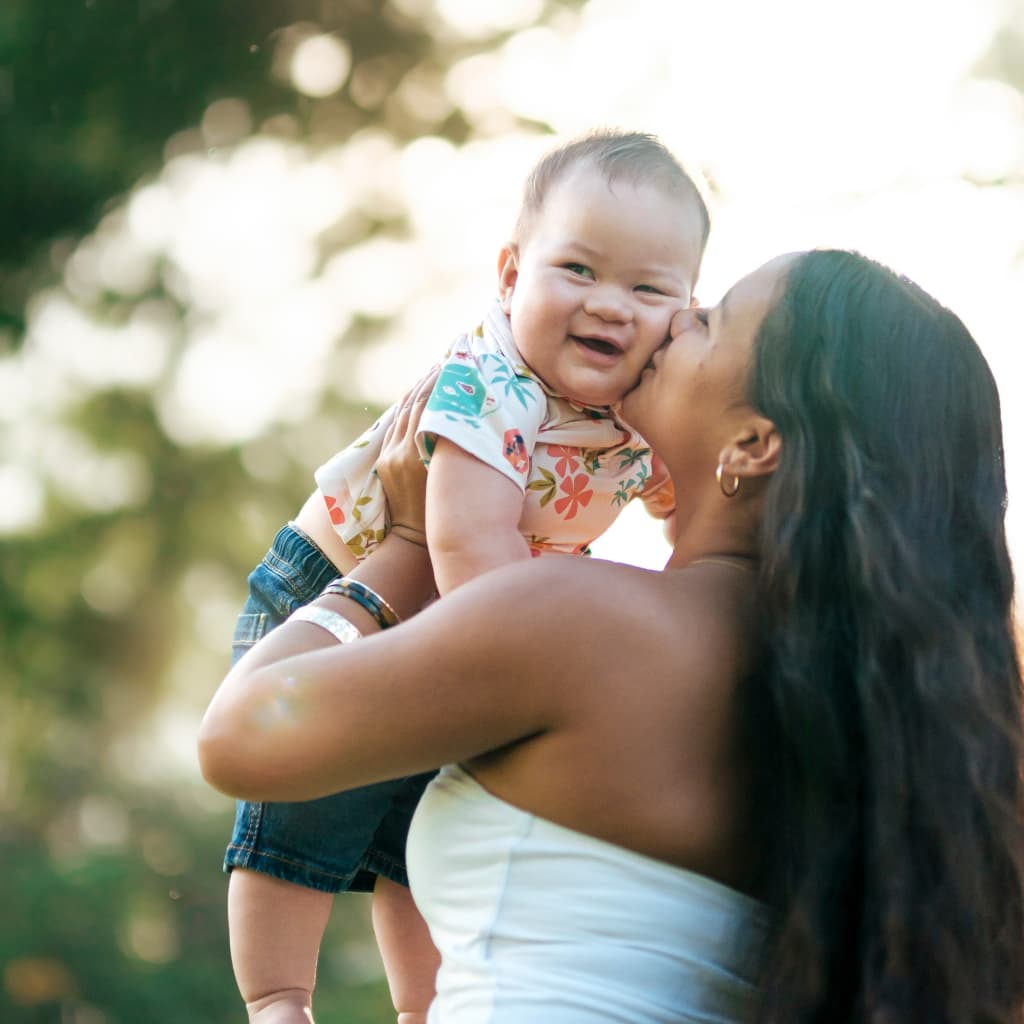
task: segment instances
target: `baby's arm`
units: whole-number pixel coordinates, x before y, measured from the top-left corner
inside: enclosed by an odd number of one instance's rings
[[[648,514],[659,520],[665,520],[674,514],[676,507],[676,499],[673,485],[663,461],[656,455],[652,455],[651,474],[646,485],[640,495]]]
[[[470,579],[500,565],[530,558],[530,550],[518,527],[523,505],[523,493],[511,479],[444,438],[439,438],[432,456],[427,481],[426,523],[428,544],[438,590],[442,595]]]

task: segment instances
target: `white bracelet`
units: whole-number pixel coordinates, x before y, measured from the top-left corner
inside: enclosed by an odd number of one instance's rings
[[[342,644],[347,644],[359,639],[362,635],[355,625],[337,612],[321,607],[308,605],[299,608],[289,616],[286,622],[295,621],[304,621],[312,623],[330,633]]]

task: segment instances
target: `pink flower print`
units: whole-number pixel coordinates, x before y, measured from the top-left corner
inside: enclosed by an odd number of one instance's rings
[[[565,477],[577,470],[579,466],[579,448],[551,445],[548,449],[549,453],[558,460],[555,467],[556,474],[560,477]]]
[[[559,488],[567,495],[555,501],[555,510],[559,515],[564,512],[567,520],[575,517],[580,505],[586,507],[593,496],[593,490],[585,490],[590,478],[585,474],[581,473],[573,477],[567,477],[562,480]]]
[[[332,522],[335,526],[343,524],[346,519],[345,513],[335,498],[329,495],[325,495],[325,501],[330,518]]]
[[[524,438],[516,427],[505,431],[503,442],[503,453],[505,458],[517,473],[521,475],[525,474],[529,471],[530,461],[526,450]]]

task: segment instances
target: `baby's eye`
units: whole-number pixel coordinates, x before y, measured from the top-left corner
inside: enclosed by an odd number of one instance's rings
[[[594,276],[590,268],[582,264],[574,262],[569,262],[564,264],[564,268],[576,275],[591,278]]]
[[[654,286],[645,284],[637,285],[634,290],[647,293],[659,295],[664,295],[665,293],[660,289]]]

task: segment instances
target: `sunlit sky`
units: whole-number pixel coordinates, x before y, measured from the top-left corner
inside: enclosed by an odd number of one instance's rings
[[[201,155],[170,139],[163,173],[141,185],[80,244],[66,266],[63,284],[38,295],[30,307],[28,341],[21,355],[0,362],[0,420],[6,433],[6,457],[0,468],[0,531],[29,529],[41,506],[40,479],[54,481],[73,501],[131,505],[149,490],[148,468],[131,452],[99,455],[59,426],[59,412],[84,389],[118,382],[157,386],[159,416],[169,434],[183,443],[247,441],[274,423],[295,422],[311,412],[324,375],[339,367],[338,338],[359,313],[397,318],[385,341],[357,359],[355,381],[367,404],[391,401],[434,359],[452,335],[470,325],[494,293],[496,252],[510,230],[523,175],[551,141],[515,129],[512,113],[550,123],[562,136],[603,125],[654,131],[712,186],[713,231],[697,295],[712,304],[735,279],[778,252],[818,245],[855,247],[913,277],[961,315],[985,351],[1002,386],[1011,492],[1010,530],[1019,565],[1024,534],[1024,421],[1016,394],[1020,321],[1014,299],[1024,293],[1024,188],[970,184],[1019,174],[1024,162],[1024,101],[1009,85],[970,75],[1007,6],[1000,0],[862,0],[856,5],[811,0],[739,1],[595,0],[546,28],[531,28],[541,1],[392,0],[399,7],[431,10],[440,30],[473,40],[496,28],[518,29],[500,49],[466,59],[446,77],[441,98],[411,75],[397,98],[411,107],[459,104],[478,128],[479,139],[461,148],[428,136],[402,148],[372,130],[319,152],[254,130],[244,97],[223,97],[186,136],[203,135]],[[310,96],[330,95],[354,74],[345,40],[308,34],[293,41],[284,74]],[[409,239],[376,239],[318,265],[317,237],[347,216],[409,208],[414,229]],[[597,554],[655,567],[667,554],[658,527],[637,510],[598,544]],[[92,318],[89,303],[105,289],[141,295],[158,275],[189,311],[184,325],[160,301],[141,302],[128,323],[114,328]],[[168,372],[171,347],[184,335],[186,356]],[[331,452],[310,452],[311,466]]]

